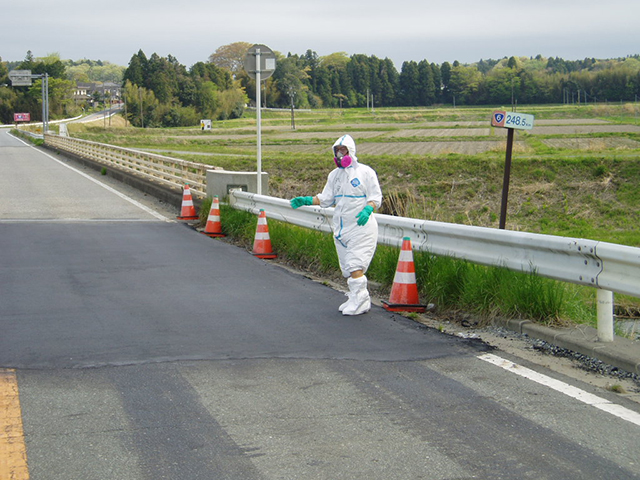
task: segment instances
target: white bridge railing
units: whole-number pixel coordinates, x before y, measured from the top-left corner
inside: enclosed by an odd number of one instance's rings
[[[172,188],[182,189],[187,182],[190,186],[192,193],[201,197],[206,196],[206,171],[216,169],[210,165],[187,161],[141,151],[64,136],[48,134],[45,137],[45,144],[60,150],[110,166],[156,181]]]
[[[427,251],[433,254],[453,257],[488,266],[501,266],[515,271],[532,272],[538,275],[565,282],[598,288],[598,336],[600,341],[613,341],[613,292],[640,297],[640,248],[631,247],[590,240],[445,223],[379,214],[375,214],[379,227],[379,244],[401,247],[403,237],[410,237],[414,250]],[[302,207],[295,210],[291,208],[288,200],[235,190],[230,193],[230,204],[235,208],[257,214],[263,208],[268,217],[296,225],[330,233],[333,208],[321,208],[317,206]]]

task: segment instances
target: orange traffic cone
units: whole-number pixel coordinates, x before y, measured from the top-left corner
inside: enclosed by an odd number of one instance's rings
[[[185,185],[183,193],[183,197],[180,215],[176,218],[179,220],[195,220],[199,219],[195,209],[192,197],[190,190],[189,185]]]
[[[218,196],[214,196],[213,198],[211,207],[205,228],[202,233],[210,237],[223,237],[225,236],[222,232],[219,203]]]
[[[382,301],[384,308],[390,311],[401,312],[401,311],[414,312],[425,312],[428,306],[419,304],[418,288],[417,288],[411,241],[409,237],[404,237],[398,263],[390,296],[389,302]]]
[[[262,208],[259,213],[257,226],[253,248],[253,255],[263,259],[273,259],[278,256],[273,252],[269,235],[267,220],[265,211]]]

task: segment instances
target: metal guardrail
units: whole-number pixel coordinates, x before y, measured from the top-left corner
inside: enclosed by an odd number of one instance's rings
[[[210,165],[182,160],[151,153],[58,135],[46,134],[45,139],[45,144],[66,152],[132,173],[146,177],[162,183],[169,187],[182,189],[187,182],[190,186],[192,193],[200,197],[206,196],[206,171],[217,168]]]
[[[626,246],[591,240],[461,225],[380,214],[374,214],[379,226],[378,244],[401,247],[403,237],[411,237],[413,250],[426,251],[436,255],[449,256],[492,267],[503,267],[516,271],[527,272],[565,282],[594,287],[602,290],[598,296],[598,324],[599,338],[603,341],[613,341],[613,300],[610,291],[640,297],[640,248]],[[331,232],[331,223],[334,209],[315,206],[303,207],[293,210],[287,200],[245,192],[231,191],[229,198],[233,208],[256,213],[262,208],[269,217],[300,226],[326,232]]]
[[[378,243],[400,247],[403,237],[410,237],[414,250],[427,251],[436,255],[449,256],[488,266],[501,266],[515,271],[534,272],[539,275],[566,282],[609,290],[619,293],[640,297],[640,248],[631,247],[590,240],[453,224],[386,215],[375,213],[380,228]],[[263,208],[268,217],[308,228],[329,232],[334,208],[321,208],[317,206],[303,207],[295,210],[291,208],[288,200],[233,190],[230,196],[230,203],[235,208],[256,213]]]

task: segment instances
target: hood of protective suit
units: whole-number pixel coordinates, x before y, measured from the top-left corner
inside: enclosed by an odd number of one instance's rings
[[[346,146],[348,150],[348,154],[352,159],[351,167],[357,165],[356,149],[356,145],[354,139],[349,135],[347,134],[342,136],[336,140],[332,147],[332,153],[335,158],[336,154],[336,148],[340,146]]]

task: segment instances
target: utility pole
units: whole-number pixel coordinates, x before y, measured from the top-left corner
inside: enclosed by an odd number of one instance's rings
[[[291,130],[295,130],[294,108],[294,98],[296,93],[294,88],[290,85],[288,89],[288,94],[290,98],[291,104]]]
[[[144,128],[144,121],[143,106],[142,91],[141,86],[138,90],[139,94],[140,104],[140,110],[141,124],[141,128]]]

